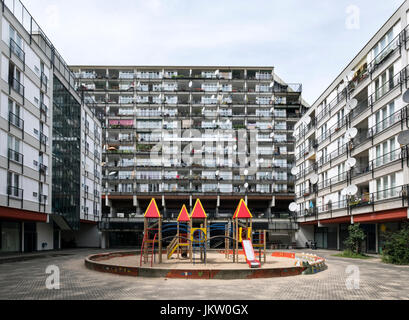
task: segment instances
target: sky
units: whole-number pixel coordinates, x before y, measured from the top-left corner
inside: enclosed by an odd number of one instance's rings
[[[204,0],[122,0],[111,1],[90,0],[21,0],[26,7],[68,64],[73,65],[160,65],[183,66],[195,65],[204,66],[274,66],[278,76],[288,83],[303,83],[303,98],[312,105],[316,100],[404,1],[400,0],[375,1],[369,0]]]

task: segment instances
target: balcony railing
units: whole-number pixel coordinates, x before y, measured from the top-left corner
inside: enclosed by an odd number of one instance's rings
[[[40,163],[39,166],[39,171],[45,174],[47,173],[48,167]]]
[[[20,95],[23,97],[25,96],[25,88],[17,79],[13,78],[14,79],[10,79],[10,87]]]
[[[347,172],[344,172],[332,178],[322,181],[318,184],[318,188],[321,189],[327,188],[336,184],[339,183],[343,182],[347,180],[348,174]]]
[[[40,104],[40,111],[44,113],[46,115],[48,115],[48,108],[42,101]]]
[[[48,85],[48,79],[46,75],[45,76],[44,72],[42,72],[40,77],[41,81],[41,84],[45,86],[47,89]]]
[[[39,203],[42,204],[47,204],[47,202],[48,196],[46,195],[41,195],[40,193],[39,198]]]
[[[370,73],[374,73],[398,48],[402,45],[402,37],[408,29],[408,28],[405,29],[387,45],[368,65],[368,70]]]
[[[14,40],[10,38],[10,52],[14,54],[24,63],[25,63],[25,54],[22,48],[20,48]]]
[[[348,146],[348,144],[345,144],[345,145],[338,149],[333,152],[329,155],[321,157],[318,161],[318,165],[321,166],[331,161],[344,154],[346,154]]]
[[[371,137],[382,132],[391,127],[405,118],[404,111],[406,111],[407,106],[406,108],[398,111],[392,115],[378,123],[374,126],[368,131],[368,137]]]
[[[317,207],[318,211],[319,214],[328,212],[333,211],[345,209],[348,207],[348,203],[347,200],[344,200],[340,201],[332,203],[331,202],[325,205]]]
[[[23,164],[24,160],[24,155],[12,149],[8,149],[8,159],[14,162],[21,164]]]
[[[14,126],[20,129],[24,129],[24,121],[19,117],[11,112],[9,112],[9,123],[10,123]]]
[[[8,186],[7,189],[7,195],[14,198],[23,200],[23,197],[24,191],[23,190],[16,187],[10,186]]]
[[[47,145],[48,141],[48,137],[46,136],[42,133],[40,133],[40,143],[44,145]]]
[[[372,100],[370,101],[376,102],[382,98],[391,91],[397,87],[402,83],[402,80],[406,81],[407,80],[402,78],[407,77],[407,68],[404,68],[404,70],[396,75],[395,75],[393,79],[391,79],[384,84],[379,88],[378,88],[372,96]]]

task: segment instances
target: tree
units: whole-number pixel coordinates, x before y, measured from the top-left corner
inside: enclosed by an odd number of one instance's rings
[[[360,228],[360,224],[355,224],[350,226],[348,230],[349,232],[349,236],[345,242],[344,243],[347,248],[351,251],[356,253],[357,254],[361,254],[362,248],[361,244],[366,238],[364,231]]]
[[[397,232],[387,234],[386,239],[385,246],[383,252],[383,261],[389,263],[401,265],[405,265],[409,264],[409,224],[406,224],[402,229]]]

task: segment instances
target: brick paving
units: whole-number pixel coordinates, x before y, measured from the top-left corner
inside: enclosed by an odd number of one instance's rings
[[[384,264],[378,259],[364,260],[345,259],[331,256],[335,252],[325,251],[315,251],[314,254],[327,258],[328,270],[316,275],[254,280],[196,280],[152,279],[125,277],[91,271],[84,267],[84,258],[88,255],[101,252],[100,250],[77,250],[63,253],[64,255],[51,255],[45,258],[33,260],[0,264],[0,300],[101,300],[105,299],[118,300],[165,300],[170,299],[204,300],[208,299],[215,300],[333,300],[404,299],[409,301],[409,266],[395,266]],[[45,271],[49,265],[55,265],[59,267],[61,272],[61,290],[47,290],[45,283],[48,276]],[[359,267],[360,275],[360,289],[348,290],[346,283],[347,277],[346,268],[351,265]]]

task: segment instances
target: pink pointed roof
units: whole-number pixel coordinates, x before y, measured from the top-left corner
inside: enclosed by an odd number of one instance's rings
[[[179,222],[190,222],[190,219],[189,214],[185,205],[183,205],[183,206],[177,220]]]
[[[204,209],[200,200],[201,199],[197,199],[196,203],[190,217],[192,219],[206,219],[207,217],[207,215]]]
[[[145,213],[144,217],[148,219],[160,219],[161,216],[155,199],[153,198],[150,203]]]
[[[233,219],[252,219],[253,217],[246,204],[244,200],[242,199],[240,202],[239,206],[237,208],[233,217]]]

